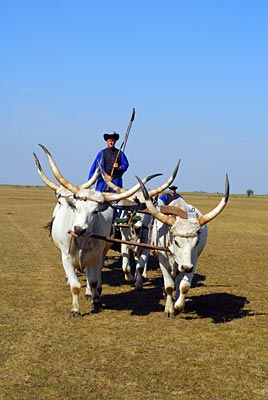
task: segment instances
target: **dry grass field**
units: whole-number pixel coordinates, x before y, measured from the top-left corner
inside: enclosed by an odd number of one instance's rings
[[[28,187],[0,186],[0,208],[1,218],[0,241],[1,312],[0,317],[0,399],[51,400],[132,400],[136,399],[151,400],[175,399],[192,400],[265,400],[268,396],[268,196],[231,196],[228,205],[221,215],[209,224],[209,235],[207,245],[199,260],[196,278],[190,291],[184,312],[170,319],[163,317],[164,302],[161,289],[162,279],[155,260],[150,258],[149,279],[145,284],[143,292],[137,293],[132,286],[125,282],[120,266],[120,253],[109,251],[103,272],[103,295],[104,311],[98,314],[90,314],[90,306],[81,293],[81,309],[84,317],[69,320],[71,296],[66,286],[60,255],[43,227],[51,218],[55,202],[54,194],[50,189],[42,187]],[[219,203],[219,194],[185,194],[185,199],[205,212]],[[80,279],[85,285],[85,277],[81,275]]]

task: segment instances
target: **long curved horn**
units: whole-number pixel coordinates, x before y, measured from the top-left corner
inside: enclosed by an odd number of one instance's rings
[[[118,193],[110,193],[102,192],[102,194],[104,198],[105,201],[109,202],[114,201],[118,201],[127,198],[131,196],[135,193],[140,189],[140,184],[136,184],[132,188],[122,191],[124,192]],[[162,174],[154,174],[156,175],[151,175],[143,179],[143,181],[141,180],[142,183],[144,181],[147,182],[156,176],[160,175]]]
[[[221,213],[225,207],[228,201],[229,197],[230,188],[228,176],[226,173],[225,189],[225,193],[218,205],[212,210],[206,214],[200,217],[199,216],[199,220],[200,226],[201,226],[208,223],[209,222]]]
[[[108,174],[104,171],[101,165],[101,163],[100,161],[98,167],[99,169],[103,179],[107,186],[113,190],[117,193],[122,193],[126,190],[122,188],[121,188],[113,183],[109,178]]]
[[[117,193],[124,193],[128,190],[127,189],[121,188],[116,185],[111,181],[109,180],[108,175],[108,174],[103,171],[101,167],[101,172],[103,179],[107,185],[109,187]],[[147,177],[142,179],[143,184],[145,184],[155,177],[163,175],[160,173],[156,173],[158,174],[153,174]],[[139,190],[140,186],[141,185],[137,184],[131,189]]]
[[[179,160],[172,174],[165,183],[161,185],[154,189],[148,191],[150,197],[151,197],[165,190],[174,180],[177,174],[180,164],[181,160]],[[125,191],[125,189],[120,188],[112,183],[109,179],[107,174],[103,171],[102,167],[99,168],[101,168],[101,172],[103,179],[107,185],[109,187],[115,191],[117,193],[121,193]],[[145,184],[151,179],[154,177],[162,175],[163,174],[155,174],[143,179],[142,181],[144,185]]]
[[[52,181],[48,178],[47,177],[44,173],[42,169],[41,165],[37,156],[34,152],[33,153],[38,170],[38,173],[44,183],[49,187],[55,191],[61,186],[59,185],[58,185]]]
[[[64,178],[57,167],[55,162],[52,157],[52,156],[45,146],[41,144],[39,144],[39,145],[44,151],[47,157],[52,171],[55,177],[62,186],[63,186],[75,194],[79,191],[79,187],[71,183]]]
[[[158,187],[154,189],[148,191],[149,196],[151,197],[157,194],[158,194],[166,189],[174,180],[176,176],[180,165],[181,160],[180,158],[172,174],[165,183]]]
[[[112,202],[121,200],[129,198],[131,196],[137,192],[140,188],[140,184],[136,184],[131,188],[120,193],[101,192],[97,191],[87,194],[89,195],[83,196],[77,196],[82,200],[90,200],[98,202]],[[157,173],[156,175],[152,175],[148,177],[144,178],[144,181],[148,181],[158,175]],[[143,182],[142,179],[141,182]]]
[[[100,173],[100,164],[97,169],[95,171],[93,175],[88,181],[84,183],[79,185],[79,189],[87,189],[95,183]]]
[[[172,216],[166,215],[156,209],[151,200],[150,197],[149,193],[145,187],[143,183],[139,177],[136,177],[138,180],[140,184],[143,194],[147,208],[152,215],[157,219],[162,222],[170,226],[171,226],[175,223],[176,219],[174,216]]]

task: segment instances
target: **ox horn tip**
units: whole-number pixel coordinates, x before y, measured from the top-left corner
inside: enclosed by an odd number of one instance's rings
[[[149,199],[149,195],[147,190],[142,181],[137,175],[136,178],[140,184],[140,186],[142,190],[145,200],[148,200]]]
[[[43,149],[45,153],[50,155],[50,153],[47,148],[43,145],[39,143],[39,146]]]
[[[230,185],[229,181],[228,174],[226,174],[225,190],[225,195],[224,195],[226,203],[228,201],[230,192]]]
[[[155,173],[157,174],[153,174],[147,177],[147,182],[152,179],[156,177],[164,175],[161,173]]]
[[[174,180],[176,176],[181,162],[181,160],[180,158],[173,172]]]
[[[37,156],[33,151],[33,154],[37,168],[40,170],[41,170],[41,165]]]

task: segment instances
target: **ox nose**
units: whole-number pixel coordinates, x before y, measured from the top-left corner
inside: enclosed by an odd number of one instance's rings
[[[84,233],[85,235],[86,229],[81,228],[83,227],[75,226],[74,228],[74,232],[77,236],[81,237],[79,236],[82,236]]]
[[[193,266],[191,265],[182,265],[181,268],[181,272],[186,273],[191,273],[193,270]]]

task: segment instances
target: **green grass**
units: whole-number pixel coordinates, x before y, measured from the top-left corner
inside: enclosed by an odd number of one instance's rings
[[[185,312],[170,319],[163,318],[164,301],[161,296],[162,279],[154,259],[150,258],[149,277],[142,293],[136,293],[132,286],[126,283],[121,270],[119,253],[109,252],[103,272],[103,295],[104,311],[95,315],[90,313],[90,304],[83,298],[84,286],[81,295],[81,307],[83,318],[70,320],[71,295],[66,288],[64,273],[58,252],[43,227],[51,218],[55,200],[53,192],[47,188],[0,186],[1,240],[0,261],[1,290],[0,345],[0,398],[7,400],[19,399],[30,400],[60,399],[77,400],[89,398],[96,400],[133,400],[139,398],[146,400],[178,399],[189,400],[201,399],[224,400],[263,400],[268,398],[267,374],[268,340],[268,196],[231,196],[228,205],[221,215],[209,224],[209,235],[207,245],[199,260],[194,287],[189,292]],[[184,193],[185,199],[205,212],[216,205],[221,196],[214,194]],[[85,286],[85,276],[80,275],[81,283]]]

